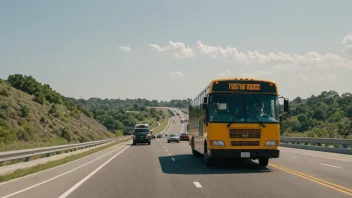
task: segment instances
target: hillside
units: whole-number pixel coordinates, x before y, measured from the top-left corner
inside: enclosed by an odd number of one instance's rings
[[[33,100],[37,97],[14,88],[9,84],[0,79],[0,151],[21,149],[72,143],[89,141],[110,138],[114,136],[105,127],[95,120],[87,116],[74,108],[70,109],[62,103],[52,103],[42,98],[41,104]]]
[[[150,104],[144,99],[122,100],[116,99],[106,100],[95,98],[87,100],[69,98],[64,96],[54,90],[47,84],[42,84],[32,77],[19,74],[10,75],[6,81],[0,80],[0,151],[21,149],[89,141],[114,137],[114,135],[120,136],[124,134],[128,134],[133,126],[138,123],[149,123],[152,129],[161,123],[160,127],[165,127],[169,117],[168,111],[151,108],[147,108],[142,104]],[[175,100],[169,104],[182,106],[187,100]],[[160,103],[154,101],[154,104],[164,105],[168,102]]]

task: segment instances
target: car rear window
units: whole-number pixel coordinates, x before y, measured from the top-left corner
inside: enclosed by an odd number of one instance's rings
[[[178,137],[174,134],[171,134],[170,137]]]
[[[181,135],[189,135],[186,133],[181,133]]]

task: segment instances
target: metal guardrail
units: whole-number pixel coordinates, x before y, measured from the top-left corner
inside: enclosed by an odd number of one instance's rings
[[[30,157],[38,155],[47,154],[47,157],[51,156],[51,153],[66,151],[79,149],[82,148],[95,146],[110,142],[117,139],[122,139],[120,138],[113,138],[111,139],[102,140],[73,144],[62,145],[58,146],[46,147],[31,149],[18,150],[14,151],[0,152],[0,163],[6,161],[18,159],[22,158],[26,158],[26,161],[30,161]]]
[[[310,150],[314,150],[318,151],[329,152],[345,154],[352,154],[352,149],[348,148],[352,146],[352,140],[348,139],[330,138],[319,138],[297,137],[291,137],[281,136],[280,139],[280,146],[285,147],[296,148]],[[329,147],[330,145],[337,146],[339,147],[335,148],[337,147]],[[326,146],[322,146],[323,143]],[[310,144],[312,145],[307,145]]]

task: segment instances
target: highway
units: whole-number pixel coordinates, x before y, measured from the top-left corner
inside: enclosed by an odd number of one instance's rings
[[[330,198],[347,197],[352,197],[352,156],[345,155],[287,148],[280,148],[281,152],[280,158],[271,160],[268,168],[261,168],[256,161],[235,162],[221,161],[213,167],[209,167],[204,164],[201,157],[197,158],[193,157],[188,142],[168,143],[165,138],[153,140],[151,144],[131,146],[132,141],[122,143],[86,157],[52,169],[0,184],[0,197],[10,197],[19,198],[38,197],[42,198],[51,197],[62,198],[66,197],[95,198],[126,197],[131,198],[136,197],[159,198],[172,197],[242,197],[246,198],[259,197],[277,198],[288,197],[326,197]],[[185,124],[181,124],[179,116],[174,116],[175,123],[171,123],[165,133],[181,133],[185,128]],[[178,112],[183,116],[183,112]]]

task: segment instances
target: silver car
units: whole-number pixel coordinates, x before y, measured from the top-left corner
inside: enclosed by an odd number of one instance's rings
[[[167,142],[170,143],[171,142],[175,142],[179,143],[180,140],[178,135],[176,134],[170,134],[167,138]]]

